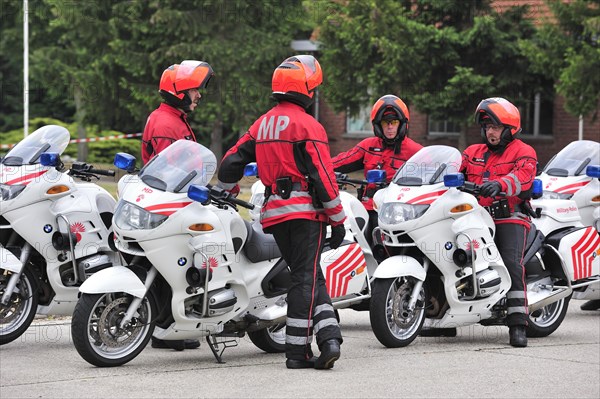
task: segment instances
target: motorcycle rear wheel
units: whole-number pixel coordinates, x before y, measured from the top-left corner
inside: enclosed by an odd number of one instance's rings
[[[286,325],[284,322],[279,324],[256,331],[248,332],[248,336],[254,345],[265,352],[270,353],[281,353],[285,352],[285,341]]]
[[[528,325],[526,328],[526,333],[527,337],[544,337],[548,336],[558,329],[565,317],[568,309],[568,306],[571,296],[569,296],[558,301],[548,305],[528,315]]]
[[[23,272],[7,305],[0,305],[0,346],[12,342],[23,334],[31,324],[35,316],[37,310],[38,304],[37,284],[35,274],[30,269],[26,268]],[[9,280],[13,273],[0,268],[0,299],[5,291]]]
[[[391,348],[403,347],[408,345],[420,334],[425,318],[425,304],[426,300],[425,283],[421,288],[414,312],[408,312],[407,308],[413,288],[417,281],[413,276],[388,279],[376,279],[372,285],[372,292],[370,314],[371,327],[377,339],[385,346]]]
[[[155,326],[154,322],[157,312],[156,302],[151,292],[148,292],[136,312],[130,323],[123,328],[120,328],[120,322],[133,298],[129,295],[124,293],[90,294],[82,294],[75,308],[72,319],[71,329],[74,346],[83,359],[93,365],[100,367],[112,367],[122,365],[132,360],[145,348],[153,333]]]

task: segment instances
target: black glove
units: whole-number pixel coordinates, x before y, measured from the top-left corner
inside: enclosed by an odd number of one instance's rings
[[[501,184],[497,181],[489,181],[481,185],[480,191],[480,195],[483,197],[494,197],[498,195],[501,191]]]
[[[330,248],[335,249],[337,249],[341,244],[345,236],[345,228],[343,224],[338,224],[340,225],[332,226],[331,238],[330,236],[329,244]]]

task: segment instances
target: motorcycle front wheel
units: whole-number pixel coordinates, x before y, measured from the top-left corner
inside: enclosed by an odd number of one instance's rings
[[[426,297],[424,284],[420,290],[414,310],[409,312],[408,307],[413,289],[418,280],[412,277],[405,277],[386,279],[377,279],[373,282],[370,312],[371,327],[377,339],[385,346],[391,348],[403,347],[408,345],[420,334],[425,318],[425,307]]]
[[[265,352],[270,353],[281,353],[285,352],[285,345],[286,323],[281,323],[279,324],[256,331],[248,332],[248,336],[254,345]]]
[[[560,326],[566,315],[571,296],[568,296],[533,312],[528,315],[528,325],[526,328],[526,333],[527,337],[545,337],[550,335]]]
[[[13,341],[19,337],[25,332],[32,322],[35,316],[37,310],[38,304],[37,285],[34,273],[28,269],[24,269],[18,282],[7,304],[5,305],[0,304],[0,345],[4,345]],[[3,296],[11,277],[13,273],[0,268],[0,298]]]
[[[121,321],[134,297],[124,293],[90,294],[82,294],[75,308],[72,319],[71,329],[74,346],[82,358],[91,364],[100,367],[111,367],[123,365],[136,357],[144,348],[152,336],[155,326],[153,320],[156,316],[157,310],[156,303],[151,292],[148,292],[139,306],[130,322],[121,328]]]

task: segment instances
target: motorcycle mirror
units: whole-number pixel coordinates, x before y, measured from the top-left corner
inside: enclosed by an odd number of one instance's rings
[[[460,187],[464,185],[464,175],[461,173],[457,173],[455,174],[448,174],[444,176],[444,185],[447,187]]]
[[[586,175],[593,178],[600,178],[600,165],[591,165],[586,168]]]
[[[59,153],[42,153],[40,157],[40,163],[44,166],[49,166],[53,167],[58,165],[60,162],[60,157]]]
[[[210,202],[210,189],[204,186],[196,185],[190,185],[187,194],[189,198],[204,205],[208,205]]]
[[[113,164],[118,168],[126,171],[129,173],[133,172],[135,169],[136,158],[132,155],[125,153],[116,153]]]
[[[253,162],[246,165],[243,172],[244,176],[258,176],[258,170],[256,162]]]
[[[531,198],[536,199],[540,198],[543,194],[543,184],[542,180],[538,179],[534,179],[532,187]]]
[[[376,170],[371,170],[367,171],[366,178],[367,182],[370,183],[378,183],[385,182],[386,178],[386,171],[384,170],[374,169]]]

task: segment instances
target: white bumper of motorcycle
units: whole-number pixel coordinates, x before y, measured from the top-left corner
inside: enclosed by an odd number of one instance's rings
[[[18,273],[22,270],[23,265],[19,259],[8,250],[4,247],[0,247],[0,268],[6,270],[10,271],[14,273]]]
[[[123,266],[113,266],[95,273],[83,283],[79,289],[80,292],[88,294],[96,294],[118,292],[124,292],[139,298],[143,298],[146,293],[146,289],[144,285],[137,275],[128,268]]]
[[[378,266],[372,278],[394,278],[402,276],[411,276],[419,280],[424,281],[426,277],[426,273],[422,265],[415,259],[411,257],[403,255],[397,255],[386,259]]]

